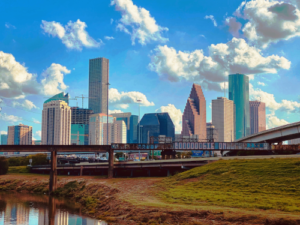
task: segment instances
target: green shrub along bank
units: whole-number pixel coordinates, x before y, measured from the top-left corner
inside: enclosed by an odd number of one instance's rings
[[[9,164],[7,159],[4,157],[0,157],[0,175],[3,175],[7,173],[8,171]]]
[[[35,155],[30,155],[26,157],[11,157],[8,159],[9,165],[10,166],[25,166],[29,165],[29,159],[32,159],[32,165],[44,165],[49,164],[49,160],[47,158],[47,154],[37,154]]]
[[[172,177],[164,179],[158,186],[163,189],[157,195],[167,202],[175,203],[199,205],[214,205],[243,208],[272,209],[290,212],[300,212],[300,159],[260,159],[256,160],[222,160],[178,174]]]
[[[8,170],[9,175],[10,174],[19,173],[30,173],[30,168],[26,166],[10,166]]]

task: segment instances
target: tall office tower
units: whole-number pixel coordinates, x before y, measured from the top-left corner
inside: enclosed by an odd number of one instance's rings
[[[65,101],[69,106],[69,96],[68,92],[66,95],[64,92],[60,92],[62,93],[57,94],[50,98],[45,101],[44,104],[47,103],[52,102],[50,101],[55,101],[60,100]]]
[[[212,100],[212,123],[215,127],[218,133],[218,138],[214,141],[219,142],[231,142],[235,141],[236,134],[235,129],[236,129],[235,120],[236,113],[235,112],[235,105],[233,101],[229,100],[226,98],[222,97],[218,97],[216,100]]]
[[[250,134],[253,134],[266,130],[266,110],[265,103],[258,101],[249,101],[250,113]]]
[[[100,114],[94,114],[90,116],[89,133],[89,144],[92,145],[109,145],[112,143],[126,143],[127,136],[127,132],[126,125],[124,121],[116,121],[112,115],[108,115],[108,126],[107,123],[107,115],[103,113],[98,113]],[[108,127],[108,131],[107,133],[107,129]]]
[[[150,143],[150,137],[157,137],[160,135],[164,135],[167,137],[171,137],[173,142],[175,139],[175,127],[168,113],[147,113],[149,114],[144,114],[138,125],[138,135],[139,143]]]
[[[249,77],[245,75],[241,74],[231,74],[233,75],[229,75],[229,100],[231,100],[234,102],[236,109],[236,139],[239,139],[246,136],[250,134],[250,121],[249,100]]]
[[[71,144],[82,145],[88,145],[89,141],[89,136],[88,138],[89,132],[89,116],[93,114],[93,111],[89,109],[85,109],[76,107],[71,107]]]
[[[26,125],[20,124],[16,126],[8,126],[8,135],[7,144],[10,145],[31,145],[32,143],[32,127]]]
[[[134,115],[131,115],[131,113],[113,113],[112,116],[116,118],[117,121],[121,121],[120,120],[124,121],[127,127],[127,143],[138,143],[137,138],[137,130],[138,120],[138,116]]]
[[[201,86],[194,83],[189,97],[186,104],[182,118],[182,136],[188,136],[197,135],[200,141],[202,141],[206,140],[207,136],[206,131],[206,101],[204,96],[202,90]]]
[[[42,114],[42,145],[70,145],[71,141],[71,109],[66,102],[61,100],[53,101],[44,104]]]
[[[216,128],[215,127],[212,123],[213,122],[208,122],[207,124],[206,122],[207,138],[207,142],[216,142],[218,138],[218,133]]]
[[[8,135],[6,134],[1,134],[1,145],[7,145],[7,139]]]
[[[108,97],[108,93],[109,71],[109,60],[105,58],[96,58],[94,59],[90,59],[89,62],[89,109],[93,110],[94,113],[101,113],[108,114],[107,107],[108,107],[108,103],[107,101]]]

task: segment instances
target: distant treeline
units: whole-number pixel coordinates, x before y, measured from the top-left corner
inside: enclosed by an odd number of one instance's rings
[[[9,167],[10,166],[26,166],[30,164],[29,161],[29,159],[32,159],[32,161],[31,165],[44,165],[49,164],[49,160],[47,158],[47,154],[34,154],[36,155],[31,155],[24,157],[12,157],[8,158]]]

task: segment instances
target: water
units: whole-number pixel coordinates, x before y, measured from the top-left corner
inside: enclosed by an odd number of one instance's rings
[[[81,216],[81,208],[75,208],[73,202],[69,202],[65,200],[59,199],[55,199],[51,197],[45,196],[41,196],[24,194],[14,193],[15,194],[0,193],[0,225],[107,225],[107,223],[103,221],[85,217]]]

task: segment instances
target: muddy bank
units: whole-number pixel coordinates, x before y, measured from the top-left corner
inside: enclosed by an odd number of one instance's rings
[[[271,216],[251,215],[216,211],[208,210],[174,209],[166,207],[156,207],[144,205],[137,205],[130,202],[130,197],[125,200],[119,196],[130,196],[128,189],[132,188],[136,192],[137,183],[142,183],[148,185],[153,181],[140,179],[137,180],[116,182],[109,183],[106,179],[84,178],[71,178],[59,178],[58,183],[58,188],[53,195],[72,200],[80,204],[82,213],[87,216],[104,220],[113,224],[270,224],[274,225],[285,224],[300,224],[300,219],[292,218],[276,218]],[[21,192],[48,194],[48,178],[42,176],[38,177],[30,176],[0,176],[0,191],[10,192],[14,191]],[[151,191],[144,192],[145,198],[152,198]],[[141,203],[144,198],[140,198]]]

